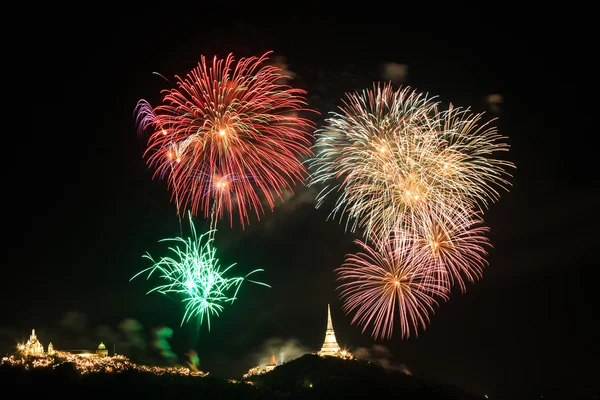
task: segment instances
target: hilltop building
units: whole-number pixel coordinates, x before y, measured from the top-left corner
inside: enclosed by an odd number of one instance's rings
[[[254,367],[249,369],[247,373],[243,375],[244,379],[254,375],[261,375],[265,373],[269,372],[273,370],[277,367],[275,360],[274,354],[270,355],[269,363],[263,368],[259,366]]]
[[[276,368],[277,364],[276,365],[274,354],[271,354],[269,364],[266,365],[265,370],[267,372],[269,372]]]
[[[103,342],[101,342],[98,347],[96,351],[96,355],[100,357],[107,357],[108,355],[108,351],[106,348],[106,347]]]
[[[345,349],[341,349],[337,342],[337,341],[333,327],[330,309],[330,305],[328,303],[328,316],[327,325],[324,342],[321,349],[317,354],[320,356],[330,356],[337,357],[345,359],[353,359],[354,355]]]
[[[335,334],[333,327],[331,315],[330,310],[330,306],[328,303],[328,314],[327,325],[324,342],[321,349],[318,353],[318,355],[323,356],[337,356],[341,349],[340,348],[337,342]]]
[[[19,345],[18,348],[24,355],[29,356],[39,356],[44,354],[44,347],[39,341],[35,333],[35,329],[32,329],[32,332],[28,341],[24,345],[22,344]]]

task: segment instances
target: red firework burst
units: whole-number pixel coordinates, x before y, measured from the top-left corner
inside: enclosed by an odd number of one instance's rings
[[[140,100],[136,108],[137,123],[140,131],[150,130],[145,156],[149,165],[155,168],[154,177],[166,178],[180,216],[188,209],[194,216],[202,212],[205,218],[211,217],[212,225],[227,215],[233,225],[234,214],[238,214],[242,229],[249,220],[249,214],[254,212],[259,220],[264,211],[263,201],[273,210],[276,197],[283,201],[282,193],[305,179],[307,174],[301,158],[310,156],[312,121],[298,116],[299,112],[312,111],[305,108],[305,91],[280,83],[285,76],[279,67],[266,64],[269,52],[259,57],[241,58],[237,63],[231,54],[224,59],[213,58],[212,64],[207,64],[206,58],[202,57],[200,63],[183,78],[176,76],[176,88],[163,90],[163,103],[154,109],[146,100]]]

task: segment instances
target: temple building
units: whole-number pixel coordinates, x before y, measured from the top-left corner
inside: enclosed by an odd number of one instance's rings
[[[35,329],[33,329],[29,339],[26,344],[19,346],[19,350],[25,354],[23,355],[30,356],[38,356],[44,354],[44,349],[42,344],[40,343],[35,334]]]
[[[108,351],[106,348],[106,347],[103,342],[101,342],[98,347],[96,351],[97,356],[102,357],[107,357],[108,355]]]
[[[54,355],[54,351],[52,342],[50,342],[48,346],[48,349],[47,354],[51,356]]]
[[[321,349],[318,353],[319,356],[334,356],[339,357],[340,350],[341,350],[337,342],[334,330],[333,328],[331,315],[330,310],[330,306],[328,303],[328,314],[327,327],[324,342]]]
[[[244,380],[245,379],[255,375],[260,375],[264,374],[273,370],[277,367],[274,354],[270,355],[269,363],[263,368],[259,366],[254,367],[249,369],[247,373],[243,375]]]
[[[320,356],[329,356],[336,357],[347,360],[357,359],[351,352],[346,349],[342,349],[337,342],[334,330],[331,315],[330,306],[328,303],[328,311],[327,326],[324,341],[320,351],[319,350],[316,354]],[[243,380],[255,375],[260,375],[271,371],[277,367],[274,354],[271,353],[269,363],[263,368],[257,366],[249,369],[247,373],[243,375]],[[283,365],[283,357],[281,362]]]
[[[277,365],[275,361],[275,359],[274,354],[271,354],[269,364],[266,365],[265,370],[267,372],[269,372],[273,370]]]

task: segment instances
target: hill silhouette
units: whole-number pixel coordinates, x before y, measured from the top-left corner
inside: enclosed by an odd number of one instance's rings
[[[357,397],[368,398],[382,395],[408,399],[452,399],[477,400],[482,398],[471,394],[459,387],[405,374],[395,370],[387,370],[366,360],[345,360],[334,357],[322,357],[312,354],[308,354],[279,366],[269,373],[252,376],[247,379],[260,389],[267,389],[273,393],[286,394],[291,394],[294,399],[322,399],[353,398]]]
[[[395,398],[416,399],[451,399],[476,400],[481,399],[455,386],[437,383],[395,371],[388,371],[375,364],[360,360],[344,360],[333,357],[324,357],[308,354],[279,366],[269,373],[253,376],[247,379],[229,380],[210,376],[202,377],[175,375],[157,375],[136,370],[128,370],[117,373],[93,373],[81,374],[73,363],[65,362],[53,368],[39,368],[27,369],[22,366],[0,365],[0,383],[4,389],[15,385],[20,397],[29,398],[33,395],[43,395],[52,392],[60,393],[60,398],[80,398],[83,394],[87,397],[97,394],[118,398],[129,397],[149,399],[180,399],[184,396],[205,399],[308,399],[369,398],[388,394]]]

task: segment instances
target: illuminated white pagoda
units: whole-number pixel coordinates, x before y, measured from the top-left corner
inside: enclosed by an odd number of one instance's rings
[[[19,349],[27,356],[38,356],[44,354],[44,350],[43,346],[39,341],[35,333],[35,329],[33,329],[29,339],[25,345],[19,346]]]
[[[327,327],[324,342],[321,349],[318,353],[319,356],[334,356],[339,357],[340,353],[340,348],[337,342],[334,331],[331,316],[330,310],[330,306],[328,303],[328,316]]]

